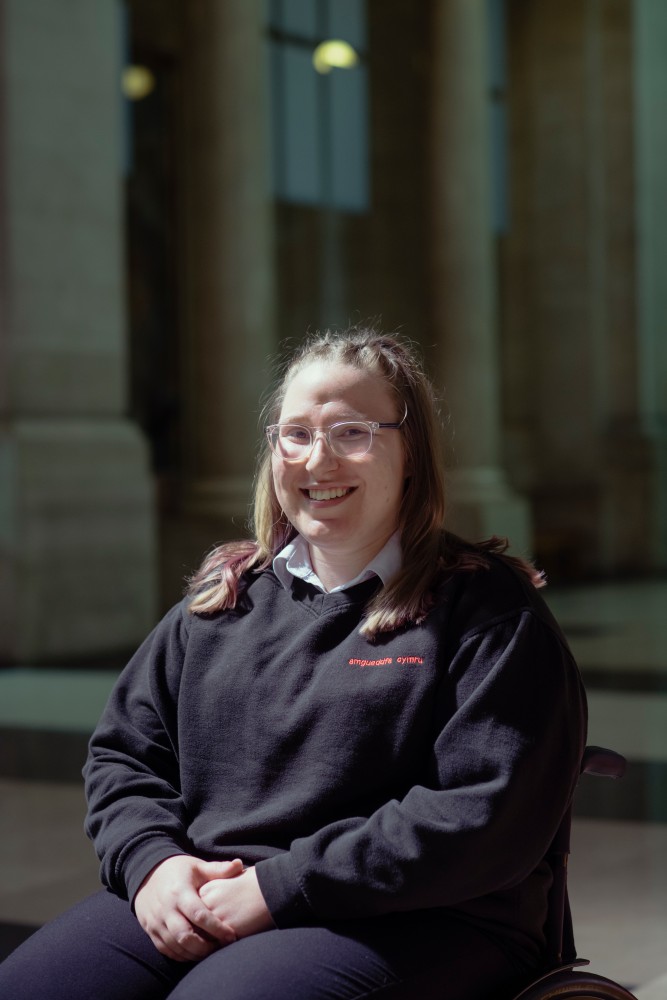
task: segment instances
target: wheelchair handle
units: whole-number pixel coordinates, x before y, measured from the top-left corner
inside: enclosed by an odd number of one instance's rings
[[[581,772],[597,776],[617,779],[623,777],[626,769],[626,759],[619,753],[602,747],[594,746],[587,746],[583,754]]]

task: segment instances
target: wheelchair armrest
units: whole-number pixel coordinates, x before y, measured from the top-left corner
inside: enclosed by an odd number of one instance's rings
[[[626,767],[626,760],[621,754],[608,749],[596,746],[587,746],[582,757],[581,773],[604,777],[617,778],[623,777]]]

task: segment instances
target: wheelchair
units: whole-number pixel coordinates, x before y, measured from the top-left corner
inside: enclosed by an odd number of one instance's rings
[[[546,927],[547,957],[545,971],[521,991],[513,1000],[636,1000],[635,996],[622,986],[600,975],[578,971],[580,967],[588,965],[589,960],[575,958],[570,914],[566,888],[567,864],[570,848],[571,805],[564,817],[553,841],[547,858],[552,870],[553,880],[550,892]],[[581,773],[604,777],[621,778],[625,772],[626,760],[614,751],[590,745],[585,751],[582,761]]]

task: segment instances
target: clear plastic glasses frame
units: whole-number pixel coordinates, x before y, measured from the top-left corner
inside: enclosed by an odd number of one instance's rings
[[[311,454],[317,434],[322,435],[331,451],[340,458],[361,457],[370,451],[375,433],[380,429],[399,429],[405,421],[408,408],[400,422],[356,421],[341,421],[324,428],[313,429],[304,425],[288,423],[279,423],[266,426],[265,430],[272,453],[286,461],[296,462],[307,460]]]

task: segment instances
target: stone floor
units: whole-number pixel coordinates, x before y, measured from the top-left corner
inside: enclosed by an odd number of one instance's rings
[[[554,589],[547,598],[569,637],[584,674],[590,698],[590,742],[614,747],[628,758],[628,773],[621,783],[583,777],[576,801],[569,885],[579,952],[591,959],[591,968],[632,988],[639,1000],[667,999],[667,615],[667,580]],[[115,670],[20,669],[0,670],[0,958],[36,927],[97,887],[97,861],[82,831],[84,804],[79,774],[87,738],[116,675]]]

